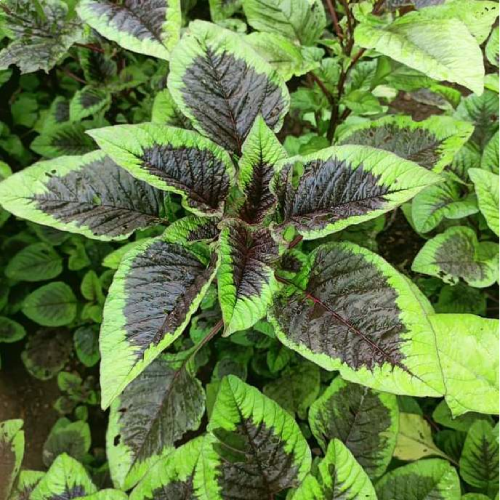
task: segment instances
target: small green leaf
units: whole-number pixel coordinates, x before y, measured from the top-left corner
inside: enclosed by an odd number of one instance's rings
[[[376,485],[376,491],[378,500],[410,499],[415,500],[427,500],[433,498],[445,500],[458,500],[460,497],[460,483],[457,472],[451,465],[444,461],[439,459],[428,459],[415,462],[393,470],[384,476]]]
[[[448,459],[447,455],[442,452],[434,443],[432,437],[431,428],[424,418],[419,415],[414,414],[400,413],[399,428],[394,455],[397,459],[408,461],[413,461],[424,457],[433,456],[439,456]]]
[[[31,320],[41,325],[54,327],[66,325],[70,323],[75,319],[77,311],[77,300],[73,292],[69,286],[62,282],[52,282],[37,289],[26,297],[21,311]]]
[[[91,326],[83,326],[74,331],[74,343],[77,356],[81,363],[88,367],[96,366],[100,358],[99,345],[98,341],[99,335],[97,329]]]
[[[24,446],[25,442],[24,437],[23,424],[23,420],[8,420],[0,423],[0,447],[1,467],[0,498],[7,499],[13,486],[20,469],[24,454]]]
[[[107,109],[111,103],[111,96],[108,90],[95,87],[89,85],[76,92],[70,103],[70,118],[72,122],[77,122]]]
[[[478,420],[483,420],[492,423],[492,418],[487,415],[483,415],[478,413],[472,412],[465,413],[464,415],[454,417],[450,409],[445,401],[441,401],[432,414],[432,418],[437,424],[456,430],[463,432],[467,432],[473,423]]]
[[[51,246],[45,243],[35,243],[24,248],[15,255],[9,262],[4,272],[8,278],[18,281],[29,281],[31,282],[49,280],[55,278],[62,272],[63,268],[62,258],[58,254]]]
[[[485,421],[476,421],[469,429],[463,450],[460,460],[460,473],[465,482],[477,488],[480,488],[489,493],[498,493],[499,474],[498,428]]]
[[[479,208],[484,216],[489,227],[497,236],[500,234],[499,223],[499,175],[480,169],[469,169],[468,173],[475,186],[475,191],[477,195]]]
[[[26,334],[25,328],[17,322],[7,317],[0,316],[0,343],[11,343],[16,342],[24,338]]]

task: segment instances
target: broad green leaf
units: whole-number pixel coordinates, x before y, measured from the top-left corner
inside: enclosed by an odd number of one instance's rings
[[[461,278],[471,286],[482,288],[490,286],[498,279],[498,244],[491,242],[479,242],[473,229],[463,226],[450,228],[428,241],[422,248],[413,261],[412,271],[438,277],[447,283],[456,284]]]
[[[482,154],[481,161],[481,168],[490,172],[498,174],[499,172],[499,133],[497,132],[489,141],[486,145]]]
[[[219,242],[221,259],[217,275],[219,299],[225,325],[225,335],[252,327],[256,322],[265,316],[273,295],[278,288],[278,283],[274,275],[273,263],[279,259],[279,249],[267,228],[255,229],[245,223],[235,220],[224,223]]]
[[[111,57],[109,54],[87,49],[88,48],[81,48],[78,52],[79,60],[86,82],[99,86],[107,86],[113,83],[117,74],[117,64]]]
[[[12,40],[9,45],[0,52],[0,70],[8,68],[12,64],[17,65],[23,74],[43,70],[47,73],[65,56],[72,44],[80,38],[81,34],[80,24],[77,19],[68,19],[68,4],[61,0],[47,0],[43,2],[28,0],[4,0],[2,7],[2,34]]]
[[[24,437],[23,424],[23,420],[7,420],[0,423],[0,499],[7,500],[20,469],[24,453],[24,446],[25,442]]]
[[[172,53],[168,83],[168,87],[172,96],[182,112],[192,121],[194,127],[228,150],[239,153],[256,117],[262,115],[267,125],[276,132],[280,129],[289,105],[289,95],[285,84],[277,72],[236,34],[206,22],[196,21],[190,24],[189,33],[183,37]]]
[[[378,52],[419,71],[436,80],[445,80],[463,85],[479,95],[483,93],[484,83],[484,70],[482,54],[478,43],[468,30],[466,25],[458,19],[432,19],[420,12],[412,12],[393,21],[389,26],[373,24],[366,22],[359,25],[355,31],[355,39],[357,44],[366,49],[374,49]]]
[[[484,420],[488,422],[492,422],[492,417],[473,412],[469,412],[460,416],[454,417],[446,401],[441,401],[432,414],[433,421],[442,426],[463,432],[467,432],[473,423],[478,420]]]
[[[278,167],[280,169],[273,182],[272,189],[278,200],[278,221],[281,227],[293,226],[306,239],[314,239],[342,230],[351,225],[356,224],[375,218],[409,200],[424,188],[435,183],[439,180],[438,176],[412,162],[404,160],[392,153],[364,146],[347,145],[330,148],[305,156],[297,156],[280,163]],[[301,166],[302,175],[297,180],[295,175],[297,165]]]
[[[210,15],[211,19],[215,22],[224,20],[233,16],[240,9],[242,4],[242,0],[209,0],[210,11]]]
[[[290,40],[278,34],[262,32],[254,32],[245,37],[245,41],[251,45],[257,53],[267,61],[282,77],[286,81],[290,80],[293,76],[301,76],[319,67],[324,53],[322,49],[314,47],[302,47],[298,46]]]
[[[472,141],[468,141],[458,152],[454,158],[450,170],[457,175],[463,180],[468,180],[467,171],[472,168],[479,168],[481,165],[481,155],[477,146]]]
[[[199,491],[199,498],[203,500],[216,500],[224,498],[245,498],[245,500],[261,500],[265,498],[272,498],[280,491],[298,486],[310,469],[311,457],[307,443],[293,417],[278,406],[275,402],[261,394],[257,389],[246,384],[234,376],[230,375],[222,380],[207,430],[211,432],[202,447],[202,458],[194,478],[194,486],[203,485],[203,489]]]
[[[499,226],[499,175],[480,169],[469,169],[468,172],[469,176],[474,184],[476,194],[478,198],[478,202],[479,208],[484,216],[488,225],[493,232],[498,236],[500,231]]]
[[[470,314],[437,314],[429,318],[432,327],[435,332],[441,367],[445,376],[446,391],[445,397],[454,417],[469,411],[492,414],[499,414],[499,355],[497,347],[499,340],[499,325],[498,320],[481,318]]]
[[[485,53],[488,60],[493,66],[499,67],[499,28],[498,26],[493,29],[491,34],[485,47]]]
[[[433,456],[439,456],[448,459],[447,455],[444,453],[434,444],[430,426],[426,420],[420,415],[407,413],[400,413],[399,418],[399,428],[394,455],[397,459],[408,461],[414,461],[424,457]]]
[[[446,285],[441,288],[435,308],[436,312],[441,313],[467,313],[486,316],[487,298],[482,290],[473,288],[461,283],[455,285]]]
[[[100,335],[102,407],[106,409],[131,381],[135,378],[168,346],[181,334],[199,305],[209,286],[216,272],[215,266],[205,264],[194,251],[180,245],[166,242],[159,238],[146,240],[128,252],[121,262],[109,291],[104,310],[104,317]]]
[[[25,328],[17,322],[7,317],[0,316],[0,343],[11,343],[16,342],[24,338],[26,334]]]
[[[168,355],[157,359],[126,387],[125,391],[112,403],[106,441],[107,454],[113,484],[121,489],[128,490],[147,472],[154,463],[174,449],[174,443],[178,443],[188,431],[198,430],[205,407],[205,394],[201,384],[192,374],[187,362],[190,351],[181,355]]]
[[[269,316],[279,340],[326,370],[339,370],[344,379],[386,392],[418,396],[442,396],[445,387],[435,344],[435,336],[428,319],[433,312],[431,306],[420,291],[379,256],[352,243],[343,242],[322,245],[310,254],[302,282],[288,285],[275,297]]]
[[[396,396],[390,394],[377,392],[362,386],[345,382],[341,377],[336,377],[332,383],[316,402],[311,407],[309,414],[309,420],[311,431],[325,451],[329,442],[335,439],[340,440],[350,451],[366,473],[373,479],[377,478],[383,474],[392,458],[399,426],[399,410]]]
[[[69,121],[69,102],[65,97],[59,96],[53,100],[51,105],[43,122],[43,126],[42,131],[47,131]]]
[[[75,330],[74,335],[74,343],[76,355],[81,363],[87,367],[91,367],[97,364],[100,358],[98,339],[98,330],[91,325],[86,326],[82,326]]]
[[[79,157],[64,157],[48,161],[40,162],[12,176],[0,183],[0,204],[17,216],[58,229],[81,234],[91,238],[103,240],[122,239],[128,237],[134,230],[160,224],[164,215],[165,196],[163,192],[135,178],[117,165],[102,152],[95,152]]]
[[[366,122],[349,127],[340,137],[339,144],[355,144],[368,146],[389,151],[403,158],[414,162],[429,170],[439,172],[449,165],[455,155],[468,139],[474,130],[470,124],[442,116],[433,116],[423,121],[417,122],[406,116],[388,116],[372,122]]]
[[[29,500],[31,493],[46,473],[44,472],[29,470],[22,470],[19,474],[15,485],[8,500]]]
[[[174,192],[182,195],[185,207],[199,215],[221,215],[223,204],[234,176],[233,167],[228,154],[221,148],[195,132],[156,124],[142,124],[140,125],[124,125],[93,130],[90,134],[104,151],[118,164],[138,179],[146,182],[159,189]]]
[[[63,282],[52,282],[38,288],[27,296],[24,301],[22,308],[23,314],[36,323],[41,325],[54,327],[68,325],[75,319],[77,311],[77,300],[71,288]]]
[[[415,462],[393,470],[384,476],[376,485],[376,491],[378,500],[408,499],[417,500],[427,500],[431,499],[450,500],[458,500],[460,497],[460,481],[456,470],[444,460],[436,459],[429,459]]]
[[[65,418],[61,418],[56,423],[51,430],[43,448],[43,462],[48,468],[60,454],[66,453],[71,457],[79,461],[83,460],[90,449],[91,443],[91,437],[89,423],[81,421],[72,422]]]
[[[90,128],[94,128],[96,124],[94,122],[86,121],[74,123],[64,123],[56,127],[50,128],[46,131],[44,130],[31,144],[31,149],[42,156],[48,158],[54,158],[65,155],[82,155],[97,149],[95,143],[90,136],[86,135],[85,131]]]
[[[329,444],[324,458],[319,462],[317,477],[308,475],[297,490],[292,496],[292,500],[358,500],[362,499],[373,500],[377,499],[374,489],[369,477],[346,446],[339,439],[333,439]]]
[[[109,0],[82,0],[77,7],[78,13],[83,20],[104,37],[117,43],[124,48],[128,50],[168,60],[171,49],[178,42],[181,24],[181,0],[126,0],[122,3],[117,4]]]
[[[252,27],[258,31],[262,31],[280,35],[299,42],[304,45],[313,45],[321,35],[326,25],[326,18],[322,2],[318,0],[245,0],[243,3],[244,12],[248,22]]]
[[[483,421],[477,421],[469,429],[463,450],[460,460],[460,473],[465,482],[470,485],[484,490],[489,493],[498,493],[499,476],[498,427],[495,427],[490,423]]]
[[[84,496],[85,497],[78,497],[82,500],[127,500],[129,497],[123,492],[118,490],[110,489],[104,489],[93,494]]]
[[[71,338],[68,331],[59,329],[42,329],[29,336],[25,349],[21,354],[21,358],[28,372],[37,379],[43,380],[47,380],[55,376],[65,365],[68,361],[72,350],[72,345]]]
[[[467,494],[462,496],[461,499],[462,500],[489,500],[489,497],[485,495],[478,493],[469,493]]]
[[[111,95],[107,90],[89,85],[75,93],[70,103],[70,117],[71,121],[77,122],[83,119],[103,111],[109,107],[111,103]]]
[[[130,500],[153,500],[157,499],[180,500],[187,498],[195,500],[201,497],[197,492],[199,488],[193,482],[196,467],[200,458],[200,454],[203,443],[203,438],[199,437],[174,450],[164,458],[161,459],[149,469],[144,477],[134,489],[130,496]]]
[[[63,264],[62,259],[54,249],[49,245],[45,243],[35,243],[24,248],[16,254],[8,263],[5,269],[5,275],[12,280],[21,281],[30,281],[32,282],[52,279],[58,276],[63,270]]]
[[[470,141],[480,153],[483,151],[488,142],[499,129],[499,123],[498,119],[499,113],[499,94],[486,89],[483,95],[470,95],[462,99],[454,115],[454,117],[460,120],[471,122],[475,128]]]
[[[235,207],[239,217],[246,222],[253,224],[262,222],[276,204],[276,198],[270,190],[270,183],[276,171],[275,167],[278,162],[286,158],[286,153],[275,135],[267,126],[260,115],[256,119],[242,148],[242,155],[238,167],[238,184],[239,190],[232,198],[231,202]]]
[[[189,215],[172,223],[165,231],[162,236],[167,241],[174,243],[193,243],[201,241],[209,242],[217,239],[220,232],[219,226],[220,220],[216,218],[201,217],[194,215]]]
[[[92,482],[89,475],[82,464],[81,464],[66,454],[61,454],[55,460],[48,471],[35,488],[30,496],[30,500],[51,500],[68,499],[82,497],[96,492],[97,488]]]
[[[305,419],[307,414],[307,410],[315,400],[319,393],[320,389],[320,372],[317,366],[308,362],[302,362],[299,364],[285,369],[279,378],[265,385],[263,391],[265,395],[278,403],[280,407],[284,409],[293,415],[298,414],[300,418]]]
[[[411,214],[413,223],[416,230],[421,233],[426,233],[436,228],[445,218],[453,220],[463,218],[478,212],[477,201],[474,196],[461,197],[461,191],[458,184],[450,180],[445,180],[444,182],[428,187],[415,196],[412,202]]]
[[[489,36],[491,29],[497,18],[499,10],[497,2],[491,1],[480,0],[472,2],[468,0],[449,0],[439,5],[435,5],[431,7],[422,9],[420,12],[431,19],[440,20],[457,19],[463,22],[467,29],[476,39],[478,44],[482,44]]]
[[[174,101],[168,89],[165,88],[156,94],[153,103],[151,121],[154,123],[187,129],[192,128],[188,119],[183,115]]]

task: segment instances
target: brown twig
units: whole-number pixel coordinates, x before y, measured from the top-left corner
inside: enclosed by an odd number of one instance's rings
[[[62,68],[63,73],[67,75],[69,77],[85,85],[88,83],[83,79],[79,77],[70,71],[66,69]]]
[[[328,100],[330,104],[334,104],[334,97],[331,92],[327,89],[323,82],[311,71],[309,74],[310,74],[312,79],[320,88]]]
[[[93,51],[99,53],[104,54],[105,52],[105,50],[101,48],[91,44],[77,43],[73,44],[78,47],[85,48]]]
[[[335,6],[335,0],[326,0],[326,5],[333,23],[336,35],[340,39],[341,43],[344,37],[344,35],[342,29],[339,24]]]

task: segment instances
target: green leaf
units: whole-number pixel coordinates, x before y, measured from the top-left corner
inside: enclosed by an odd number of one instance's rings
[[[106,90],[88,85],[75,93],[70,103],[70,120],[76,122],[101,112],[109,107],[111,103],[111,94]]]
[[[17,322],[7,317],[0,316],[0,343],[11,343],[16,342],[24,338],[26,334],[25,328]]]
[[[55,500],[67,498],[76,498],[95,493],[97,489],[91,480],[83,465],[82,465],[66,454],[61,454],[55,460],[48,471],[35,488],[30,496],[30,500]]]
[[[309,422],[311,430],[323,449],[327,448],[329,442],[335,439],[339,440],[346,446],[363,469],[373,480],[383,474],[392,458],[399,426],[399,410],[396,396],[385,393],[380,393],[359,385],[345,382],[341,377],[336,377],[328,388],[312,406],[309,412]]]
[[[493,29],[491,34],[485,47],[485,53],[488,60],[493,66],[499,67],[499,28],[498,26]]]
[[[174,445],[189,431],[198,430],[205,408],[205,395],[201,383],[192,375],[187,363],[190,351],[177,356],[169,355],[158,359],[147,367],[138,377],[131,382],[120,396],[116,398],[111,406],[109,425],[107,433],[106,446],[111,475],[114,484],[121,489],[128,490],[143,476],[158,459],[173,451]]]
[[[198,437],[185,444],[157,462],[149,469],[144,477],[134,489],[130,496],[130,500],[151,500],[163,498],[170,500],[175,500],[185,498],[193,500],[199,499],[198,489],[193,483],[194,476],[196,467],[200,459],[201,448],[203,444],[203,437]]]
[[[1,467],[0,498],[7,499],[13,486],[20,469],[24,454],[24,446],[25,442],[24,437],[23,424],[23,420],[7,420],[0,423],[0,447]]]
[[[460,482],[456,470],[445,461],[438,459],[428,459],[409,464],[393,470],[387,474],[377,483],[376,490],[378,500],[410,499],[415,500],[427,500],[433,498],[445,500],[458,500],[460,497]]]
[[[17,216],[58,229],[81,234],[91,238],[103,240],[123,239],[129,236],[134,230],[149,227],[160,223],[164,214],[165,197],[164,193],[135,178],[117,165],[102,152],[95,152],[79,157],[64,157],[48,161],[40,162],[12,176],[0,183],[0,204]]]
[[[278,246],[273,239],[269,230],[264,228],[256,229],[237,220],[231,220],[224,223],[219,242],[221,259],[217,275],[219,299],[225,325],[225,335],[252,327],[255,323],[266,315],[267,309],[272,300],[273,293],[278,290],[278,283],[274,275],[274,269],[272,265],[279,257]]]
[[[310,469],[311,457],[307,443],[293,417],[278,406],[275,402],[261,394],[257,389],[246,384],[231,375],[222,380],[208,428],[209,435],[203,445],[201,462],[195,475],[194,484],[204,486],[199,491],[200,499],[207,500],[240,497],[250,500],[260,500],[264,498],[271,498],[280,491],[298,486]]]
[[[281,76],[286,81],[290,80],[293,76],[301,76],[319,67],[324,53],[322,49],[315,47],[302,47],[298,46],[288,39],[278,34],[262,32],[254,32],[245,37],[245,41],[251,45],[257,53],[271,65]]]
[[[9,500],[26,500],[30,498],[30,494],[44,476],[45,472],[34,471],[30,470],[22,470],[19,474],[15,485],[9,498]]]
[[[499,97],[498,93],[487,90],[480,96],[474,95],[470,95],[462,99],[454,115],[454,117],[460,120],[471,122],[475,128],[470,141],[479,152],[483,151],[488,142],[499,129],[499,124],[498,120],[499,112]]]
[[[47,73],[64,57],[71,46],[81,35],[80,23],[75,19],[69,20],[67,3],[61,0],[55,0],[45,1],[41,4],[30,0],[7,0],[3,3],[2,18],[2,33],[12,40],[9,45],[0,52],[0,70],[5,69],[12,64],[17,65],[23,74],[43,70]]]
[[[238,11],[240,10],[242,4],[242,0],[209,0],[210,11],[210,15],[211,19],[215,22],[221,21],[231,17]]]
[[[91,326],[83,326],[74,331],[74,341],[75,351],[80,362],[87,367],[91,367],[96,365],[100,358],[98,339],[98,331]]]
[[[447,283],[456,284],[461,278],[471,286],[482,288],[492,285],[498,277],[498,244],[491,242],[478,242],[475,232],[471,228],[459,226],[461,227],[451,227],[444,232],[427,241],[415,258],[412,265],[412,271],[438,277]]]
[[[388,26],[373,24],[366,22],[359,25],[355,31],[355,39],[357,44],[366,49],[374,49],[378,52],[419,71],[436,80],[445,80],[463,85],[479,95],[483,93],[484,83],[484,70],[482,54],[478,43],[468,30],[466,25],[457,19],[450,18],[442,19],[433,19],[420,12],[413,12],[397,19]]]
[[[450,0],[438,5],[434,5],[431,7],[425,8],[420,11],[422,15],[426,15],[430,19],[440,20],[457,19],[463,22],[467,29],[476,39],[478,44],[482,44],[488,37],[491,31],[491,27],[495,22],[498,16],[499,8],[497,2],[481,0],[472,2],[468,0]]]
[[[397,437],[396,446],[394,452],[394,456],[400,460],[411,461],[430,456],[437,456],[449,459],[445,453],[444,453],[434,444],[430,427],[426,420],[420,415],[407,413],[400,413],[399,419],[399,431]]]
[[[43,462],[48,468],[60,454],[66,453],[71,457],[81,462],[90,449],[91,443],[91,437],[89,424],[82,421],[70,422],[66,417],[58,420],[52,428],[43,448]]]
[[[485,316],[487,303],[486,296],[482,290],[476,289],[460,283],[454,286],[448,285],[443,286],[440,291],[437,303],[435,305],[436,312],[441,313],[467,313]]]
[[[428,187],[415,196],[412,202],[412,209],[411,213],[414,226],[417,231],[421,233],[426,233],[436,228],[445,218],[454,220],[463,218],[478,212],[477,201],[473,196],[462,198],[460,188],[458,184],[450,180],[445,180],[444,182]]]
[[[68,331],[59,329],[43,329],[30,336],[26,345],[25,350],[21,353],[21,358],[28,372],[37,379],[43,380],[47,380],[55,376],[65,365],[68,361],[72,350],[72,345],[71,338]]]
[[[189,34],[185,35],[172,53],[168,85],[171,94],[181,111],[191,120],[194,127],[228,150],[239,152],[257,116],[262,115],[267,125],[276,132],[280,129],[289,105],[289,95],[285,84],[279,75],[265,60],[261,58],[236,34],[206,22],[196,21],[190,24]]]
[[[23,314],[36,323],[45,326],[51,326],[53,327],[66,325],[70,323],[75,319],[77,311],[77,300],[71,288],[63,282],[52,282],[37,289],[31,293],[25,298],[22,309]]]
[[[281,35],[299,42],[304,45],[313,45],[322,34],[326,26],[326,18],[322,2],[318,0],[296,0],[293,2],[285,2],[278,0],[244,0],[243,5],[244,12],[250,26],[257,30]]]
[[[189,215],[172,223],[165,231],[162,236],[167,241],[174,243],[194,243],[202,241],[209,242],[216,240],[218,238],[220,231],[218,227],[220,220],[217,218],[200,217],[195,215]]]
[[[81,48],[78,52],[80,65],[83,71],[85,80],[89,83],[95,84],[97,86],[104,86],[112,85],[115,80],[117,72],[117,66],[114,60],[111,59],[110,55],[86,48]]]
[[[492,414],[498,414],[499,410],[499,355],[497,347],[499,339],[499,325],[498,320],[481,318],[470,314],[438,314],[430,317],[430,325],[435,332],[441,367],[445,376],[446,389],[445,397],[453,415],[457,416],[469,411]]]
[[[473,412],[469,412],[463,415],[454,418],[450,409],[445,401],[441,401],[432,414],[432,419],[439,425],[463,432],[467,432],[473,423],[478,420],[483,420],[489,422],[493,422],[490,416]]]
[[[369,146],[389,151],[403,158],[414,162],[429,170],[440,172],[450,163],[457,152],[465,143],[473,132],[473,128],[467,123],[458,121],[448,117],[440,116],[433,116],[423,121],[418,122],[414,121],[408,116],[388,116],[377,120],[348,127],[339,139],[339,144],[355,144]]]
[[[179,38],[181,23],[181,0],[126,0],[119,5],[108,0],[82,0],[77,7],[77,11],[80,17],[101,35],[117,43],[124,48],[128,50],[168,60],[170,52],[177,42]]]
[[[181,334],[199,305],[215,274],[215,265],[206,266],[195,252],[178,244],[166,243],[160,238],[146,240],[128,252],[121,262],[109,291],[104,310],[104,318],[100,335],[102,406],[106,409],[131,381],[135,378],[168,346]]]
[[[84,134],[87,129],[95,127],[96,123],[88,122],[68,123],[63,123],[55,127],[51,127],[46,131],[44,130],[31,144],[31,149],[42,156],[48,158],[55,158],[64,155],[82,155],[96,149],[95,143],[90,136]]]
[[[15,255],[8,263],[5,269],[5,275],[12,280],[33,282],[47,280],[55,278],[62,272],[63,268],[62,258],[57,253],[51,246],[45,243],[35,243],[24,248]]]
[[[305,156],[297,156],[280,163],[278,167],[280,169],[273,182],[272,189],[278,199],[278,216],[281,229],[291,225],[306,239],[319,238],[353,225],[375,218],[409,200],[424,188],[439,181],[438,176],[412,162],[402,159],[392,153],[363,146],[347,145],[327,149]],[[302,174],[297,181],[295,173],[299,164]]]
[[[293,415],[298,414],[300,418],[305,419],[307,414],[307,410],[315,400],[319,393],[320,389],[320,372],[318,367],[312,363],[302,362],[300,364],[285,369],[279,378],[265,385],[263,391],[266,396],[277,402],[279,406]]]
[[[165,88],[156,94],[153,103],[151,121],[154,123],[187,129],[192,128],[188,119],[182,114],[172,97],[169,90]]]
[[[318,466],[318,479],[309,474],[292,496],[292,500],[357,500],[361,499],[376,500],[376,494],[369,477],[346,446],[339,439],[333,439],[329,444],[324,458],[320,462]]]
[[[498,492],[499,478],[498,472],[499,468],[498,435],[498,427],[494,428],[492,424],[484,421],[477,421],[469,429],[463,450],[460,460],[460,474],[466,483],[494,494]]]
[[[117,490],[109,489],[105,489],[96,493],[82,497],[80,496],[81,500],[127,500],[129,497],[123,492]]]
[[[489,227],[497,236],[500,234],[499,223],[499,175],[480,169],[469,169],[468,172],[469,176],[474,184],[476,194],[478,198],[478,202],[479,208],[484,216]]]
[[[177,193],[182,196],[185,208],[201,215],[221,215],[224,202],[234,175],[234,170],[229,155],[221,148],[195,132],[156,124],[142,124],[140,125],[126,125],[97,129],[90,132],[101,148],[117,163],[138,179],[146,182],[159,189]]]
[[[498,174],[499,172],[499,134],[500,133],[496,132],[486,145],[482,154],[481,161],[481,168],[490,172]]]

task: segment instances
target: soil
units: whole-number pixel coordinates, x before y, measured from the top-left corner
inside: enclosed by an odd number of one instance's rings
[[[2,368],[0,372],[0,421],[20,418],[24,420],[25,441],[26,445],[23,463],[23,469],[45,470],[42,460],[43,445],[52,427],[58,418],[58,414],[53,408],[53,404],[60,394],[55,378],[48,381],[41,381],[31,376],[25,369],[20,357],[22,350],[23,342],[10,345],[6,344],[1,345]]]

